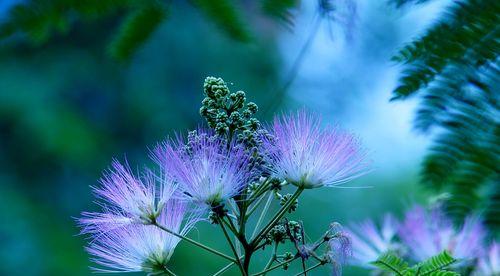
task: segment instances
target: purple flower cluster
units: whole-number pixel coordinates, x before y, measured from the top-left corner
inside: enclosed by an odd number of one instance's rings
[[[83,212],[83,217],[79,221],[83,228],[83,232],[93,233],[96,232],[105,232],[110,229],[125,225],[138,223],[149,224],[159,215],[164,206],[171,198],[177,186],[175,183],[167,179],[156,176],[151,171],[147,170],[142,177],[137,177],[133,175],[128,165],[123,165],[116,160],[114,160],[109,170],[105,172],[103,177],[100,182],[101,186],[93,188],[95,195],[104,201],[101,205],[103,210],[101,213]]]
[[[342,231],[338,231],[328,242],[327,260],[331,263],[333,267],[332,274],[334,276],[338,275],[342,275],[342,267],[352,256],[352,242],[350,236],[346,232]]]
[[[216,206],[240,193],[246,186],[252,177],[252,171],[248,169],[249,165],[249,157],[242,146],[233,143],[228,144],[225,140],[201,132],[194,140],[189,141],[188,146],[184,148],[184,142],[180,139],[173,143],[164,143],[158,146],[154,151],[154,158],[167,175],[170,175],[180,186],[183,192],[184,198],[197,204],[211,207]]]
[[[479,276],[490,275],[494,276],[496,275],[500,275],[500,244],[496,242],[493,242],[484,256],[479,259],[478,263],[478,267],[477,271],[473,274]]]
[[[274,139],[264,139],[264,146],[267,152],[267,161],[271,166],[271,172],[277,177],[282,178],[292,184],[306,189],[327,186],[336,186],[347,182],[368,172],[370,167],[366,159],[366,154],[359,142],[352,134],[345,132],[336,127],[322,128],[320,119],[302,111],[293,116],[285,116],[275,119],[271,131]]]
[[[386,214],[380,228],[371,220],[367,220],[363,222],[352,224],[348,232],[352,243],[353,256],[350,261],[354,264],[365,267],[369,267],[371,262],[376,261],[382,254],[390,252],[395,252],[399,250],[399,247],[396,238],[399,224],[395,218],[390,214]]]
[[[105,272],[137,272],[141,271],[151,273],[157,273],[165,270],[172,254],[180,239],[171,234],[165,232],[153,225],[136,224],[125,227],[116,228],[98,235],[92,240],[86,250],[94,257],[94,263],[107,268],[95,268],[96,271]],[[183,224],[187,209],[187,205],[181,201],[172,199],[167,202],[164,209],[157,218],[159,224],[182,235],[186,234],[193,227],[193,221]]]
[[[87,250],[94,258],[94,262],[106,268],[95,268],[95,270],[108,272],[125,271],[143,271],[150,272],[163,271],[180,239],[157,228],[153,224],[158,223],[171,230],[181,234],[187,233],[192,227],[196,221],[195,217],[188,216],[188,205],[175,197],[177,186],[172,180],[165,177],[159,176],[148,170],[140,177],[133,175],[128,165],[123,165],[115,160],[108,171],[104,173],[100,187],[95,187],[94,192],[103,201],[98,203],[102,208],[102,212],[98,213],[85,212],[79,221],[83,233],[92,234]]]
[[[398,222],[391,215],[386,215],[382,224],[381,228],[377,228],[374,222],[369,220],[359,224],[353,224],[350,228],[349,232],[352,240],[353,252],[352,264],[371,268],[371,263],[385,253],[393,253],[400,256],[405,256],[417,262],[423,261],[446,250],[461,262],[457,265],[470,265],[477,261],[484,269],[498,268],[498,249],[492,244],[490,256],[485,258],[486,232],[479,218],[473,216],[466,218],[462,227],[456,229],[440,208],[427,210],[420,206],[416,206],[407,212],[402,222]]]
[[[95,268],[100,271],[142,271],[156,274],[168,271],[167,265],[180,239],[164,229],[183,235],[189,231],[207,209],[214,209],[223,206],[229,200],[238,200],[249,184],[261,175],[257,172],[255,158],[261,158],[256,151],[266,156],[264,163],[274,176],[302,188],[308,188],[339,185],[367,172],[368,166],[365,160],[365,152],[353,136],[336,128],[320,129],[320,120],[302,112],[294,116],[276,119],[273,128],[264,131],[269,134],[249,150],[248,145],[239,143],[205,130],[192,131],[187,139],[167,140],[155,147],[150,155],[159,168],[157,173],[147,169],[141,175],[134,175],[128,165],[113,161],[110,169],[105,172],[99,186],[93,189],[100,202],[101,212],[85,212],[78,221],[83,233],[92,235],[87,251],[95,257],[94,262],[105,268]],[[336,256],[337,252],[346,252],[347,239],[338,238],[330,241],[331,257],[338,264],[345,259],[343,254]]]
[[[453,226],[452,222],[445,216],[441,209],[434,209],[429,211],[417,206],[407,213],[399,231],[399,235],[403,243],[409,248],[412,258],[419,262],[436,255],[444,250],[448,250],[456,258],[464,260],[472,260],[482,255],[484,245],[485,231],[480,220],[476,217],[468,217],[461,228],[457,230]]]

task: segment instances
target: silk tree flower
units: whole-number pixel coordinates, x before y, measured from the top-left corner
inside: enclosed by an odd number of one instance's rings
[[[352,134],[342,131],[337,127],[321,128],[321,120],[302,111],[293,116],[285,116],[275,119],[270,131],[274,139],[264,139],[263,147],[267,153],[267,162],[274,176],[284,179],[288,182],[306,189],[324,186],[334,186],[342,184],[362,175],[369,171],[369,166],[366,160],[366,153],[358,141]]]
[[[438,207],[429,211],[424,210],[422,207],[416,206],[406,214],[405,218],[398,232],[403,243],[408,247],[411,257],[417,261],[422,261],[427,259],[440,253],[444,250],[448,250],[455,258],[465,261],[471,261],[482,255],[483,251],[483,242],[485,235],[485,231],[481,222],[477,217],[467,217],[462,227],[457,232],[451,222]]]
[[[342,267],[352,256],[352,243],[349,235],[347,232],[339,230],[337,226],[332,226],[334,234],[328,241],[327,251],[326,256],[328,262],[332,264],[333,268],[332,275],[342,275]]]
[[[83,229],[82,233],[108,230],[125,225],[137,223],[142,224],[151,224],[160,214],[160,212],[164,205],[172,196],[177,186],[166,177],[154,175],[151,171],[147,170],[143,177],[137,177],[132,174],[128,164],[123,165],[116,160],[113,160],[111,167],[100,180],[101,185],[98,187],[93,187],[94,192],[101,201],[97,203],[102,207],[103,211],[99,213],[91,212],[83,212],[83,217],[78,220]]]
[[[479,259],[477,266],[477,270],[475,271],[474,275],[481,276],[489,276],[500,275],[500,246],[497,242],[493,242],[489,248],[488,252],[483,257]]]
[[[247,185],[253,176],[252,171],[249,169],[250,159],[243,147],[233,142],[228,145],[226,141],[210,134],[211,133],[202,131],[192,138],[185,145],[180,137],[176,142],[164,142],[155,149],[153,153],[153,159],[163,168],[165,175],[171,175],[178,183],[181,191],[185,198],[201,206],[215,207],[220,205],[225,201],[239,194]]]
[[[168,263],[180,239],[177,237],[162,230],[154,225],[132,224],[126,226],[95,234],[93,238],[86,249],[93,257],[93,261],[101,267],[93,269],[99,272],[145,272],[159,275],[167,271]],[[186,235],[196,222],[195,217],[186,217],[187,211],[187,203],[176,199],[169,199],[166,203],[157,219],[157,223],[165,227],[182,235]]]
[[[380,228],[371,220],[367,220],[361,223],[352,224],[348,231],[348,234],[351,240],[353,254],[350,262],[354,265],[360,266],[368,268],[373,268],[371,262],[376,261],[383,253],[394,252],[400,250],[400,246],[396,240],[397,235],[398,223],[396,219],[391,214],[386,214]]]

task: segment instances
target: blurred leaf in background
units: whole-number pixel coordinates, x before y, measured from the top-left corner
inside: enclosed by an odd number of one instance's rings
[[[204,76],[217,74],[237,83],[258,103],[265,100],[267,92],[276,80],[279,59],[272,36],[268,31],[255,38],[253,44],[243,44],[230,39],[210,24],[191,5],[180,2],[175,4],[176,12],[169,11],[168,21],[162,21],[137,51],[122,51],[129,59],[126,66],[108,58],[109,35],[122,20],[119,10],[109,13],[105,6],[99,13],[88,12],[99,19],[82,22],[73,21],[75,13],[68,13],[72,27],[65,30],[65,35],[54,34],[49,27],[51,39],[35,44],[25,39],[21,29],[0,44],[0,208],[3,222],[0,228],[0,257],[8,262],[0,271],[1,275],[86,275],[90,274],[88,256],[84,250],[83,237],[76,237],[78,230],[72,218],[91,205],[92,199],[90,185],[94,185],[113,157],[130,159],[132,168],[141,167],[147,158],[147,149],[176,130],[181,131],[196,127],[202,121],[197,112],[201,98]],[[202,265],[217,270],[218,263],[206,255]],[[179,256],[193,254],[191,247],[180,247]],[[126,40],[136,41],[137,37],[125,35]],[[178,260],[189,271],[183,260],[189,260],[191,256]],[[159,16],[153,19],[154,26],[159,21]],[[99,14],[110,14],[102,19]],[[62,5],[72,1],[59,1]],[[41,6],[44,1],[34,1]]]
[[[285,92],[297,74],[301,59],[287,43],[281,47],[277,44],[283,31],[296,31],[298,12],[311,8],[329,21],[352,26],[355,13],[353,6],[347,9],[344,17],[338,17],[339,3],[349,4],[355,1],[320,0],[313,2],[286,0],[237,1],[223,0],[164,1],[112,0],[13,0],[8,9],[0,4],[0,162],[0,206],[5,224],[0,225],[1,257],[9,263],[1,268],[0,274],[15,275],[23,271],[29,275],[86,275],[90,273],[82,238],[74,237],[78,232],[72,219],[89,206],[91,199],[89,185],[94,185],[112,157],[129,159],[133,168],[142,166],[147,158],[147,149],[176,130],[182,132],[201,123],[197,112],[202,96],[202,80],[209,75],[215,75],[238,84],[257,105],[270,107],[262,121],[267,121],[287,96]],[[455,210],[458,218],[474,209],[487,208],[490,225],[498,225],[498,167],[498,79],[498,25],[498,5],[493,1],[460,1],[421,37],[402,49],[395,58],[409,70],[394,93],[395,97],[403,99],[417,93],[424,97],[417,118],[417,128],[425,132],[438,126],[436,143],[424,166],[425,181],[450,195],[450,210]],[[314,234],[321,234],[322,228],[317,222],[319,218],[344,222],[378,215],[387,210],[401,210],[408,201],[424,201],[414,176],[398,164],[389,164],[391,179],[371,177],[360,186],[384,184],[370,191],[346,189],[311,194],[302,202],[297,214]],[[397,41],[397,25],[385,10],[374,10],[370,19],[368,31],[360,41],[367,55],[346,61],[361,64],[356,75],[341,74],[350,68],[334,68],[334,74],[348,81],[342,82],[342,92],[357,89],[361,92],[329,94],[326,100],[319,95],[316,81],[298,92],[311,101],[310,109],[317,109],[326,102],[334,101],[344,109],[353,109],[346,121],[354,114],[362,119],[369,114],[366,108],[347,103],[361,103],[362,90],[371,94],[378,71],[373,52],[381,53]],[[182,243],[173,260],[174,269],[183,275],[217,270],[225,264]],[[216,246],[222,240],[211,235],[211,226],[202,224],[193,236]],[[293,58],[291,73],[281,74],[284,56],[291,50]],[[332,66],[321,56],[323,64],[311,64],[309,70],[323,78],[318,68]],[[318,36],[323,50],[334,51],[333,47]],[[346,268],[346,274],[362,275],[365,271]],[[307,40],[299,45],[306,54],[311,48]],[[383,137],[384,129],[377,129],[371,136]],[[188,265],[193,258],[199,259],[199,268]],[[427,2],[399,0],[395,4]],[[301,106],[307,102],[299,100],[291,105]],[[285,75],[285,85],[281,86],[280,75]]]
[[[13,1],[13,7],[8,14],[7,18],[0,26],[0,38],[5,39],[17,35],[22,35],[36,45],[42,45],[56,34],[67,34],[74,26],[82,21],[86,21],[113,17],[122,23],[107,34],[113,37],[109,45],[109,53],[116,59],[125,61],[130,59],[137,49],[149,39],[153,33],[167,17],[167,13],[182,14],[185,1],[128,0],[29,0],[25,1]],[[246,42],[255,41],[254,33],[255,29],[250,27],[245,10],[259,8],[261,14],[274,18],[290,21],[290,10],[297,7],[299,1],[273,1],[265,0],[253,2],[224,0],[193,0],[188,2],[230,38],[240,42]]]
[[[403,64],[404,70],[399,85],[394,91],[394,99],[405,99],[417,93],[422,99],[416,115],[415,127],[419,132],[432,133],[435,137],[431,152],[424,161],[422,173],[424,183],[435,191],[444,192],[450,195],[444,199],[449,211],[460,223],[466,215],[478,210],[483,210],[486,222],[495,233],[500,227],[500,135],[499,75],[500,31],[500,2],[487,0],[463,0],[454,2],[440,18],[438,22],[432,25],[425,34],[400,49],[392,59]],[[400,4],[412,1],[395,1]]]

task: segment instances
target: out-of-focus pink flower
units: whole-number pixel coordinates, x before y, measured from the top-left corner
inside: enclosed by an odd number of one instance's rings
[[[349,228],[349,236],[352,242],[352,250],[353,252],[351,262],[352,264],[367,267],[373,267],[370,263],[377,260],[382,254],[398,250],[398,245],[395,240],[397,233],[398,223],[392,215],[388,214],[384,216],[384,219],[380,228],[371,220],[367,220],[361,223],[352,224]]]

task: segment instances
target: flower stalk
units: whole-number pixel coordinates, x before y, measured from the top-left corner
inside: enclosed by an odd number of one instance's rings
[[[210,247],[205,245],[190,238],[179,234],[169,229],[162,225],[161,225],[154,221],[153,225],[154,225],[162,230],[179,238],[192,244],[209,252],[219,256],[228,260],[237,263],[236,259],[233,258]]]

